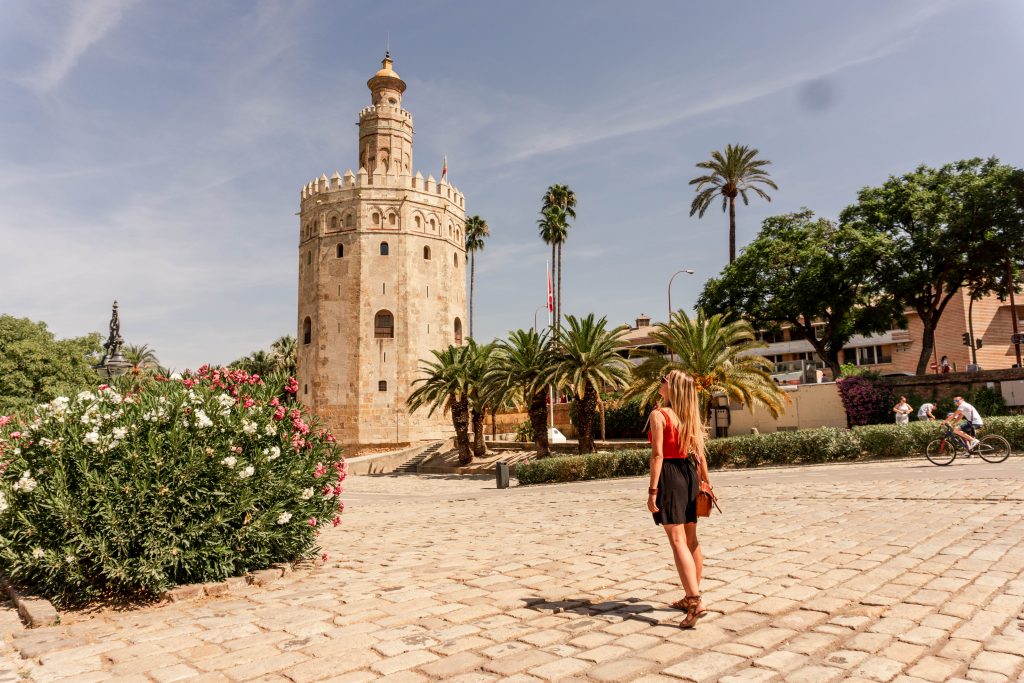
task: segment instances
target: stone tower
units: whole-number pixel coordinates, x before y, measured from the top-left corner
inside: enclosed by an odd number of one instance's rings
[[[406,85],[394,70],[390,55],[385,56],[382,67],[368,82],[372,104],[359,112],[359,172],[319,176],[302,188],[300,204],[299,277],[297,354],[299,399],[321,417],[341,443],[351,445],[401,444],[450,436],[451,420],[439,411],[429,418],[424,411],[410,415],[404,404],[419,374],[419,359],[432,359],[431,351],[462,342],[466,312],[466,291],[464,233],[464,196],[443,178],[438,184],[432,175],[412,174],[413,120],[401,104]]]

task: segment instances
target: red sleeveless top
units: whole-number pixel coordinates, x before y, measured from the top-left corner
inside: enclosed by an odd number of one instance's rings
[[[684,459],[688,457],[688,453],[682,450],[679,440],[679,436],[678,431],[669,418],[664,409],[659,409],[665,420],[665,426],[663,430],[663,439],[662,443],[663,457],[666,459]],[[653,442],[653,431],[649,433],[649,442]]]

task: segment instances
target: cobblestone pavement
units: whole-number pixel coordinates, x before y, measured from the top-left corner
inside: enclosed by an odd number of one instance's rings
[[[345,524],[321,537],[331,558],[320,571],[225,597],[85,615],[66,615],[62,626],[24,631],[0,608],[1,651],[0,683],[23,680],[124,681],[487,681],[793,681],[1018,681],[1024,676],[1024,461],[1016,456],[999,467],[972,460],[937,469],[924,461],[719,473],[714,478],[725,513],[700,524],[707,561],[703,593],[714,613],[689,632],[676,628],[681,614],[665,606],[681,595],[666,542],[644,509],[646,480],[635,479],[497,490],[484,478],[392,476],[350,478]]]

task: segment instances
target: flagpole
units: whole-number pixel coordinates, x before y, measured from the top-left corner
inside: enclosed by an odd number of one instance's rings
[[[547,302],[549,333],[553,324],[552,314],[553,312],[553,296],[551,275],[550,266],[546,259],[546,267],[548,290],[548,297]],[[549,395],[548,399],[549,407],[549,426],[548,431],[549,449],[550,447],[550,441],[554,427],[554,409],[553,386],[549,383]]]

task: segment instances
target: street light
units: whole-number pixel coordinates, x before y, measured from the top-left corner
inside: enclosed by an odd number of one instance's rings
[[[672,309],[671,298],[671,290],[672,284],[676,276],[683,273],[694,275],[696,271],[687,268],[678,271],[671,276],[668,286],[668,300],[669,316],[667,322],[671,322]]]
[[[544,304],[544,305],[539,306],[535,309],[534,316],[534,331],[536,332],[538,331],[537,324],[537,313],[542,309],[546,309],[548,305]]]

